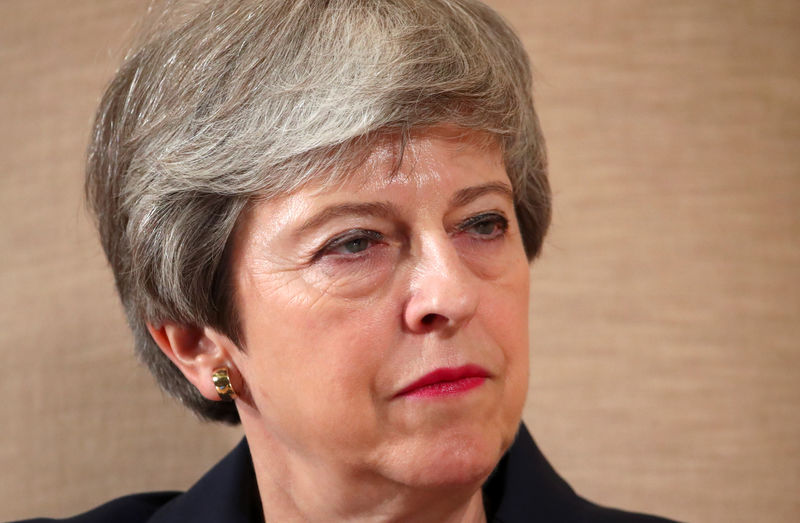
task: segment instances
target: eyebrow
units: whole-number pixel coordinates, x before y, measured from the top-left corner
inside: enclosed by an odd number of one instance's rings
[[[308,231],[319,227],[330,220],[340,217],[349,216],[375,216],[385,218],[393,216],[397,214],[397,210],[392,204],[384,202],[367,202],[363,203],[344,203],[331,205],[325,208],[306,221],[294,232],[297,237]]]
[[[395,206],[387,202],[375,202],[353,203],[347,202],[329,206],[314,215],[296,229],[294,236],[300,236],[308,231],[318,228],[332,219],[348,216],[375,216],[383,218],[389,218],[399,214]],[[513,191],[509,185],[501,182],[490,182],[488,183],[459,190],[450,200],[450,207],[462,207],[487,194],[498,194],[513,202]]]
[[[500,182],[491,182],[484,184],[466,188],[459,191],[451,198],[450,203],[451,207],[462,207],[468,204],[486,194],[498,194],[504,197],[513,203],[513,192],[511,188],[508,184]]]

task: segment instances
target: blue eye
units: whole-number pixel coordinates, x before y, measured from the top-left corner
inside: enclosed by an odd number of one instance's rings
[[[470,233],[481,239],[493,239],[503,235],[508,230],[508,221],[504,216],[494,213],[487,213],[472,217],[466,220],[460,225],[459,229],[464,232]]]
[[[360,252],[367,249],[370,244],[370,240],[366,238],[357,238],[355,239],[348,240],[338,246],[338,248],[348,253],[353,254]]]
[[[329,241],[317,255],[331,254],[336,255],[356,255],[365,251],[378,242],[382,241],[383,237],[380,233],[373,231],[356,229],[347,232]]]

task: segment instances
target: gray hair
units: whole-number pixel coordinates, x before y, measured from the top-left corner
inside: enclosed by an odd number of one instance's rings
[[[207,0],[167,3],[126,58],[107,89],[98,110],[87,165],[86,192],[135,339],[136,352],[164,388],[203,418],[236,423],[239,417],[233,404],[205,400],[160,350],[147,331],[147,325],[169,321],[218,329],[243,348],[228,275],[227,247],[238,218],[251,200],[286,194],[313,180],[335,185],[385,136],[406,137],[410,131],[444,123],[485,132],[499,144],[514,191],[516,211],[528,259],[537,256],[550,220],[550,199],[544,142],[532,101],[530,65],[519,39],[498,14],[476,0]]]

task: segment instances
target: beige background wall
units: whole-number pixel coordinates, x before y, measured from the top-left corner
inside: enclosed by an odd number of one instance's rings
[[[532,388],[525,416],[546,454],[579,492],[597,501],[693,521],[800,521],[800,66],[800,4],[795,0],[651,0],[491,1],[519,29],[537,67],[538,105],[550,148],[556,212],[543,258],[532,267]],[[0,393],[0,520],[37,515],[66,515],[130,491],[185,488],[240,437],[237,431],[201,424],[164,397],[131,356],[130,342],[105,264],[81,204],[82,156],[95,104],[120,55],[127,31],[145,3],[141,0],[5,0],[0,3]]]

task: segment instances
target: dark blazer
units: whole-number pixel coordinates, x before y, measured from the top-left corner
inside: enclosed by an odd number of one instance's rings
[[[239,445],[186,492],[160,492],[130,495],[109,502],[84,514],[61,520],[43,519],[28,520],[28,523],[54,521],[73,523],[257,523],[264,520],[254,472],[247,442],[243,440]],[[525,426],[521,425],[517,438],[483,487],[484,501],[488,521],[495,523],[545,523],[568,522],[591,523],[669,523],[666,519],[601,507],[578,496],[550,465],[539,450]]]

